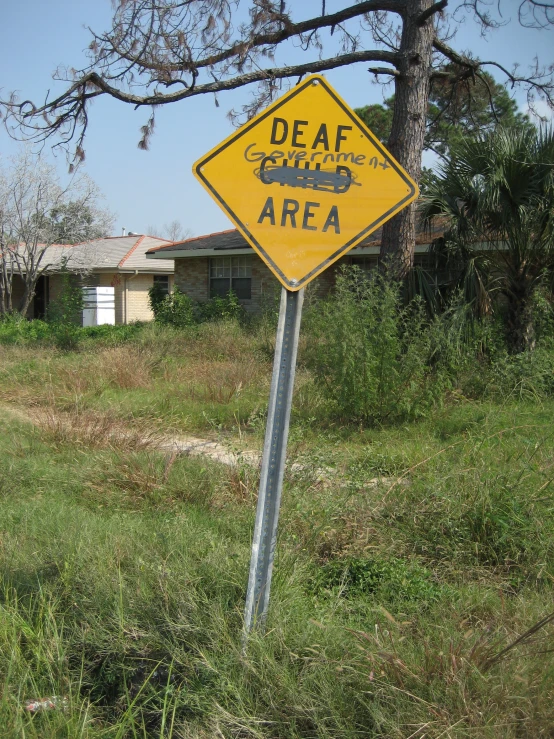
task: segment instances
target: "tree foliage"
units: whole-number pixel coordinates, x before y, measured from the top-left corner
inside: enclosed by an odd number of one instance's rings
[[[536,289],[554,268],[554,130],[499,129],[495,132],[457,143],[449,160],[439,168],[436,181],[431,184],[423,205],[423,219],[428,223],[438,216],[446,218],[449,226],[445,235],[436,246],[444,264],[450,266],[467,292],[472,290],[477,307],[485,305],[496,288],[504,297],[507,308],[507,334],[512,350],[516,352],[534,348],[532,301]]]
[[[438,76],[433,79],[428,102],[424,148],[432,151],[443,157],[447,156],[450,148],[466,136],[474,136],[490,132],[500,125],[505,128],[525,128],[530,130],[534,127],[527,115],[519,111],[516,101],[511,97],[506,87],[496,82],[490,73],[484,72],[480,75],[455,84],[455,66],[449,63],[441,69],[445,76]],[[391,131],[395,100],[394,95],[387,98],[384,103],[365,106],[355,111],[366,124],[385,145],[388,141]]]
[[[141,130],[139,147],[146,150],[155,127],[155,110],[160,106],[184,101],[199,95],[214,95],[245,86],[258,85],[250,101],[240,110],[230,112],[234,120],[254,115],[282,91],[287,80],[296,81],[304,75],[359,63],[370,63],[369,71],[377,77],[394,80],[395,99],[388,144],[392,155],[419,181],[430,88],[433,81],[441,79],[450,91],[472,79],[485,79],[483,71],[493,69],[512,85],[521,85],[527,90],[530,104],[538,97],[554,106],[554,82],[551,68],[541,67],[538,62],[531,70],[507,69],[494,60],[478,60],[452,47],[450,30],[468,13],[486,30],[505,21],[501,11],[507,0],[494,4],[487,0],[378,0],[340,1],[337,12],[327,13],[326,2],[294,3],[283,0],[115,0],[112,27],[104,33],[92,32],[88,66],[79,70],[59,68],[57,78],[65,83],[61,93],[42,102],[20,101],[14,94],[1,104],[9,130],[43,141],[54,137],[56,144],[67,147],[72,154],[72,164],[84,159],[84,143],[92,100],[105,95],[150,112]],[[415,217],[412,205],[383,226],[382,253],[399,277],[412,265],[415,239]],[[553,5],[550,0],[517,0],[519,23],[540,28],[552,23]],[[283,62],[291,44],[304,51],[304,60],[297,65]]]
[[[98,217],[98,212],[94,206],[89,205],[81,200],[71,200],[55,206],[45,218],[45,225],[52,235],[53,242],[61,244],[74,244],[92,240],[109,235],[109,228],[112,224],[107,219]]]

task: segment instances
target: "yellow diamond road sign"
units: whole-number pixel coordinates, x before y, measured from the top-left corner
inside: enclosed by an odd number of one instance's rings
[[[283,285],[291,291],[300,289],[394,215],[418,197],[417,185],[321,75],[313,75],[292,89],[195,163],[193,171],[200,181]]]

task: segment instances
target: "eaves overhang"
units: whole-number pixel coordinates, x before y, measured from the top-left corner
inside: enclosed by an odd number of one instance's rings
[[[197,257],[228,256],[237,255],[250,255],[255,253],[253,249],[249,248],[226,249],[201,249],[193,250],[189,249],[177,250],[173,250],[169,253],[157,252],[146,253],[147,259],[171,259]]]
[[[255,253],[251,247],[246,248],[226,249],[194,249],[173,250],[169,253],[164,253],[164,249],[146,254],[147,259],[175,259],[199,257],[203,257],[251,255]],[[347,255],[354,256],[373,255],[378,256],[380,252],[380,245],[372,245],[374,246],[356,247],[347,253]],[[431,244],[420,244],[415,246],[415,253],[427,253]]]

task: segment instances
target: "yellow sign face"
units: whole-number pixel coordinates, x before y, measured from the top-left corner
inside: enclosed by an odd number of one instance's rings
[[[291,90],[195,163],[192,171],[283,285],[292,292],[303,287],[334,262],[414,200],[419,194],[415,183],[377,139],[321,76],[314,74]]]

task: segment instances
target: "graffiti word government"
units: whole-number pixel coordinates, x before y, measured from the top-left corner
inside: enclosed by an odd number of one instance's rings
[[[379,166],[384,170],[391,166],[386,159],[353,152],[341,151],[341,147],[348,139],[347,132],[353,130],[353,126],[337,125],[335,131],[329,131],[327,124],[321,123],[312,142],[304,142],[308,121],[294,120],[291,126],[286,119],[273,117],[270,146],[291,146],[289,149],[260,150],[257,143],[248,144],[244,152],[245,161],[260,164],[253,172],[264,185],[277,185],[332,193],[338,195],[346,194],[352,186],[361,186],[357,175],[348,164],[358,167],[368,166],[375,169]],[[269,196],[263,208],[257,223],[261,224],[267,221],[270,226],[280,222],[281,227],[297,228],[296,216],[301,206],[296,199],[284,199],[282,207],[277,206],[277,218],[274,198]],[[303,230],[318,230],[312,219],[320,203],[306,202],[302,217],[297,220]],[[333,204],[323,224],[323,233],[331,228],[339,235],[340,229],[338,206]],[[335,167],[324,167],[331,162]]]

